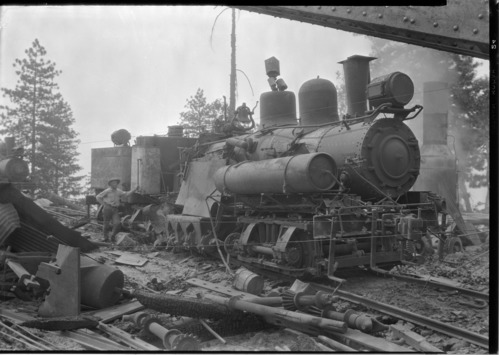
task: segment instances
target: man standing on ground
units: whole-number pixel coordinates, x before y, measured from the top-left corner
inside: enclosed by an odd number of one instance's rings
[[[118,211],[118,209],[121,203],[121,197],[126,197],[139,189],[139,185],[135,190],[131,191],[125,192],[117,188],[120,182],[119,178],[113,178],[108,181],[109,188],[106,189],[96,196],[97,201],[103,206],[103,233],[105,242],[114,241],[115,236],[120,231],[121,222]],[[113,226],[110,239],[108,235],[109,225],[111,221]]]

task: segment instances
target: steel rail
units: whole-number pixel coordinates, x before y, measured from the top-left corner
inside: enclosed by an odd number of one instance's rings
[[[489,345],[489,341],[488,337],[449,325],[425,316],[420,315],[386,304],[369,299],[355,294],[340,290],[336,290],[335,294],[341,298],[348,301],[364,305],[394,317],[406,320],[415,324],[429,328],[450,336],[452,337],[459,338],[484,348],[488,349]],[[332,293],[334,289],[327,286],[314,283],[309,284],[317,289]]]
[[[444,283],[436,281],[431,279],[431,277],[426,278],[421,276],[409,274],[403,275],[388,273],[382,273],[382,275],[387,277],[394,278],[401,281],[405,281],[411,283],[415,283],[423,285],[427,285],[434,288],[440,288],[450,290],[456,290],[463,295],[470,296],[482,300],[489,301],[489,294],[467,289],[458,286],[448,285]],[[377,273],[374,269],[372,272]]]

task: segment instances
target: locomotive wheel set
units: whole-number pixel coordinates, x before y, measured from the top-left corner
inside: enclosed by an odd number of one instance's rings
[[[295,96],[279,78],[279,62],[273,57],[265,62],[272,91],[262,94],[260,110],[261,129],[254,133],[245,133],[235,128],[213,135],[211,141],[204,139],[182,150],[180,190],[175,204],[183,213],[166,215],[163,241],[175,250],[190,249],[205,254],[216,255],[255,270],[265,270],[297,277],[312,276],[327,276],[336,280],[335,272],[341,269],[363,266],[386,269],[402,263],[420,261],[427,249],[430,234],[443,239],[446,221],[445,202],[431,191],[411,191],[419,173],[420,157],[418,141],[404,121],[415,118],[423,108],[418,105],[405,109],[414,94],[414,85],[407,75],[397,72],[369,81],[369,62],[373,57],[353,56],[342,62],[345,72],[348,113],[340,120],[337,113],[337,91],[331,82],[317,78],[304,83],[299,92],[300,124],[297,124]]]

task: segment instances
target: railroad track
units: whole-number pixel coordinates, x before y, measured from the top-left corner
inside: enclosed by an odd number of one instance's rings
[[[383,303],[366,298],[356,294],[340,290],[336,290],[333,288],[325,285],[314,283],[310,283],[313,287],[319,290],[331,293],[335,291],[335,295],[347,301],[364,305],[385,314],[417,324],[450,336],[462,339],[479,346],[488,349],[489,345],[489,339],[483,335],[450,325],[424,316]]]
[[[327,286],[333,282],[327,279],[324,283],[310,283],[315,289],[320,290],[337,295],[343,300],[354,303],[363,305],[384,314],[413,323],[452,337],[462,339],[471,343],[487,349],[489,348],[489,340],[486,336],[433,319],[429,317],[412,312],[384,303],[367,298],[351,292],[344,291],[337,287]],[[383,274],[385,279],[389,278],[396,282],[405,282],[419,285],[423,288],[443,289],[448,292],[455,291],[452,295],[453,299],[460,303],[459,298],[463,296],[472,297],[482,301],[473,308],[484,308],[489,306],[484,302],[489,300],[488,294],[462,288],[422,278],[417,278],[413,275],[409,276],[389,274]],[[294,278],[266,271],[259,270],[255,271],[274,279],[287,280],[293,283]],[[372,273],[363,271],[361,275],[376,278],[381,278]]]
[[[411,283],[414,283],[435,288],[445,289],[449,291],[456,291],[460,294],[472,297],[480,300],[489,301],[489,294],[468,289],[459,286],[455,286],[436,281],[430,277],[423,277],[418,275],[412,274],[408,274],[402,275],[383,272],[382,271],[381,276],[389,277],[394,279]],[[376,271],[371,272],[378,274],[380,273]]]

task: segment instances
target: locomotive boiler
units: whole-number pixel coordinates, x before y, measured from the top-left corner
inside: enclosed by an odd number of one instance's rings
[[[186,150],[182,183],[176,202],[182,209],[182,214],[167,214],[165,240],[169,247],[190,249],[209,254],[217,254],[250,268],[291,275],[297,277],[308,275],[335,278],[334,274],[338,269],[365,266],[376,268],[388,268],[401,263],[418,261],[423,255],[429,234],[441,234],[445,220],[445,202],[431,191],[411,191],[419,173],[420,155],[417,139],[404,121],[415,118],[423,109],[420,105],[406,108],[415,91],[411,79],[399,71],[370,80],[369,62],[375,58],[356,55],[342,62],[345,73],[348,112],[340,119],[337,110],[337,95],[335,87],[330,81],[320,78],[310,80],[303,84],[298,95],[300,118],[296,114],[296,99],[280,77],[279,62],[273,57],[265,61],[268,80],[272,90],[261,95],[260,116],[261,129],[253,133],[246,133],[239,127],[233,127],[232,133],[211,142],[200,143]]]

